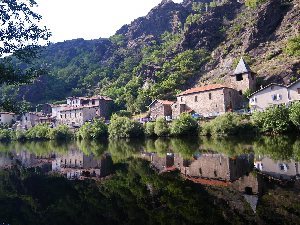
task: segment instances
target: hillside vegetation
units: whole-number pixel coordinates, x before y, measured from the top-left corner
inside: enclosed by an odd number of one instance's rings
[[[13,86],[5,85],[0,89],[0,101],[5,102],[7,108],[11,107],[14,111],[24,109],[15,107],[14,101],[22,101],[22,105],[28,106],[27,101],[34,105],[42,103],[59,101],[70,95],[74,96],[100,94],[107,95],[114,99],[119,109],[126,109],[134,114],[146,110],[146,106],[155,98],[173,99],[175,94],[185,89],[205,83],[227,83],[227,78],[239,58],[243,56],[262,79],[259,79],[259,85],[272,81],[289,83],[300,76],[299,37],[300,5],[299,0],[247,0],[243,2],[229,1],[212,1],[186,0],[179,4],[165,0],[144,17],[138,18],[129,25],[125,25],[113,36],[108,39],[101,39],[88,41],[80,39],[51,44],[42,50],[38,58],[34,60],[33,64],[42,68],[44,72],[32,85],[24,85],[17,88]],[[28,66],[12,58],[11,63],[23,69]]]

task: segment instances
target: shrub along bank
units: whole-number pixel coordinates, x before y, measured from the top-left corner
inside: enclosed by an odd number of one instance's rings
[[[152,137],[163,137],[170,136],[177,137],[190,135],[217,136],[257,135],[258,134],[281,134],[296,130],[300,131],[300,102],[295,102],[288,109],[284,106],[277,106],[271,107],[263,112],[256,112],[251,116],[244,116],[233,113],[227,113],[207,122],[198,123],[192,116],[186,113],[181,114],[179,118],[169,123],[163,118],[159,118],[154,122],[147,122],[144,126],[138,122],[130,119],[126,116],[113,115],[109,125],[105,124],[103,120],[95,120],[84,124],[75,135],[80,139],[91,140],[95,140],[108,137],[114,139],[139,137],[143,136]],[[62,140],[72,138],[73,134],[67,126],[61,125],[55,128],[51,128],[46,124],[40,124],[26,131],[13,131],[6,129],[0,129],[0,141],[21,140]]]

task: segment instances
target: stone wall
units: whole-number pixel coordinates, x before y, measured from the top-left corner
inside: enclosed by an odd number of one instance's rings
[[[157,101],[155,103],[150,106],[150,118],[157,119],[155,118],[161,117],[172,116],[172,110],[171,105],[165,105]]]
[[[232,87],[238,91],[240,91],[243,93],[248,89],[250,89],[252,92],[255,91],[256,87],[256,77],[254,73],[243,73],[245,74],[236,75],[232,75],[230,78],[230,82]],[[241,76],[242,78],[242,80],[237,80],[237,76]]]
[[[194,93],[187,95],[177,97],[177,105],[184,104],[185,104],[185,107],[190,109],[201,115],[206,116],[211,116],[226,113],[225,102],[224,89],[217,89],[198,93]],[[178,114],[178,108],[176,111],[174,107],[173,108],[173,114],[176,115]]]

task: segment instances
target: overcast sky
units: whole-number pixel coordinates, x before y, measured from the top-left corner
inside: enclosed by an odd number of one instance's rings
[[[103,37],[108,37],[112,35],[123,25],[128,23],[141,16],[145,16],[150,10],[161,2],[161,0],[37,0],[38,5],[39,5],[36,11],[40,13],[43,17],[43,22],[52,32],[51,42],[58,42],[77,38],[92,39]],[[175,2],[182,2],[182,0],[172,0]]]

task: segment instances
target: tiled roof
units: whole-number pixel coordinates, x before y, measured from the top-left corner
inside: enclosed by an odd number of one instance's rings
[[[288,87],[282,84],[272,83],[269,84],[267,86],[263,87],[260,89],[252,93],[249,97],[249,98],[258,93],[264,90],[269,87],[274,86],[278,86],[286,88]]]
[[[17,115],[15,113],[9,112],[0,112],[0,114],[6,114],[13,115]]]
[[[243,58],[241,58],[234,72],[234,75],[241,74],[249,72],[252,72],[250,68],[246,62],[245,62]]]
[[[170,105],[174,104],[174,102],[166,100],[156,100],[159,102],[164,105]]]
[[[178,96],[186,95],[194,93],[209,91],[217,89],[227,88],[231,88],[230,87],[220,84],[210,84],[212,85],[208,85],[200,87],[192,88],[185,91],[177,95]]]
[[[166,100],[154,100],[149,106],[149,107],[155,103],[156,102],[158,102],[164,105],[170,105],[170,107],[173,103],[174,105],[174,102]]]

